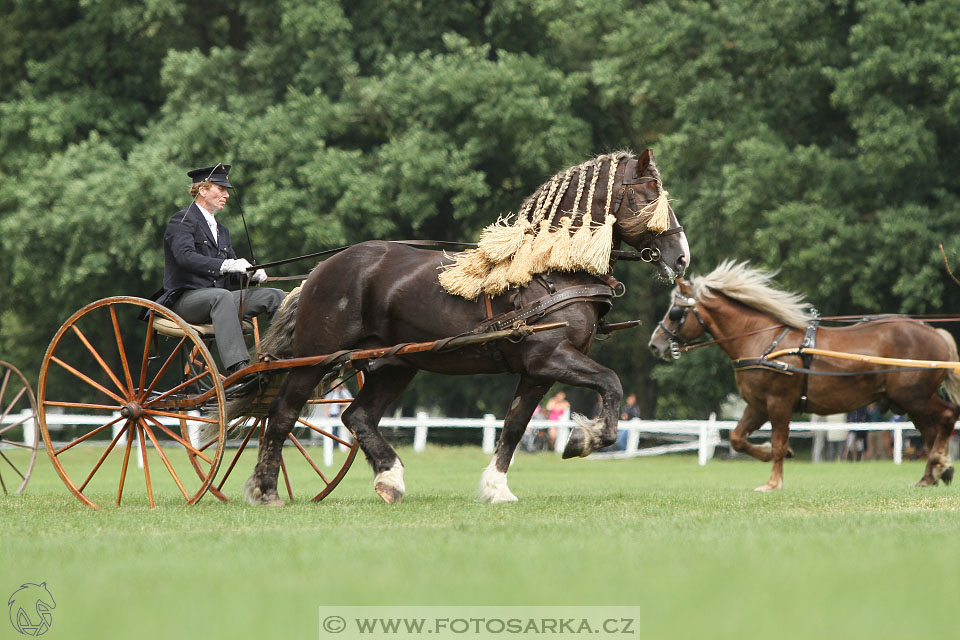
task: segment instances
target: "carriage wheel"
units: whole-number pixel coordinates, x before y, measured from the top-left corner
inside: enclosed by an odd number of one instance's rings
[[[22,373],[15,366],[0,360],[0,488],[4,495],[22,493],[32,473],[37,455],[39,438],[37,430],[37,404],[32,388]]]
[[[294,484],[306,483],[305,489],[315,502],[322,500],[336,488],[346,474],[355,459],[359,447],[355,439],[348,441],[336,435],[329,430],[322,428],[301,417],[298,421],[296,430],[288,435],[287,444],[281,453],[280,474],[289,499],[294,500]],[[229,425],[228,432],[233,437],[238,438],[238,448],[228,454],[217,480],[210,488],[210,492],[222,501],[229,501],[224,489],[242,457],[250,459],[250,464],[244,464],[242,468],[249,469],[255,464],[258,448],[263,439],[267,423],[267,417],[240,417]],[[294,474],[307,476],[295,480],[290,477]],[[239,484],[242,480],[235,477],[234,483]],[[306,464],[306,472],[301,466]]]
[[[189,504],[196,503],[212,483],[222,458],[225,433],[225,393],[216,365],[206,345],[186,322],[157,303],[138,298],[112,297],[86,305],[67,320],[50,343],[42,364],[38,389],[40,430],[53,465],[69,489],[84,503],[94,508],[113,500],[119,507],[125,491],[134,491],[126,482],[131,462],[142,469],[149,506],[155,507],[155,494],[179,496]],[[211,434],[203,451],[198,448],[201,430]],[[57,413],[71,414],[68,425]]]

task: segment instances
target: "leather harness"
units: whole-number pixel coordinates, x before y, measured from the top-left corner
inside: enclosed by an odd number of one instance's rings
[[[512,292],[515,309],[494,316],[492,310],[492,297],[485,293],[483,299],[485,317],[473,331],[473,333],[483,333],[521,327],[538,321],[548,314],[578,302],[594,302],[606,306],[599,314],[604,315],[612,305],[615,290],[623,286],[611,276],[598,276],[604,283],[571,286],[557,290],[554,284],[546,274],[538,274],[533,278],[548,291],[547,295],[536,299],[524,305],[519,305],[519,291]],[[502,341],[484,343],[501,370],[514,373],[501,350]]]

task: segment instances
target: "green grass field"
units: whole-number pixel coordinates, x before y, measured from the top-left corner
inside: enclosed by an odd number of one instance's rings
[[[509,477],[520,504],[486,505],[475,502],[475,488],[488,458],[476,448],[430,448],[420,455],[403,449],[408,496],[402,505],[383,505],[371,489],[371,470],[359,459],[341,486],[324,503],[295,502],[282,509],[253,508],[239,502],[222,504],[208,496],[195,507],[181,506],[173,486],[163,487],[156,510],[147,509],[140,476],[132,469],[123,509],[88,510],[66,490],[42,452],[26,495],[0,499],[0,598],[14,592],[22,582],[46,582],[58,602],[48,638],[317,638],[319,605],[495,604],[532,605],[632,605],[639,611],[637,638],[907,638],[948,635],[956,628],[960,578],[960,488],[916,489],[922,464],[881,462],[819,464],[787,461],[785,490],[769,496],[750,491],[768,478],[768,465],[753,461],[713,461],[701,469],[693,455],[621,461],[562,460],[551,454],[519,455]],[[0,638],[22,638],[7,622],[1,622]],[[242,462],[241,476],[249,476],[250,464]]]

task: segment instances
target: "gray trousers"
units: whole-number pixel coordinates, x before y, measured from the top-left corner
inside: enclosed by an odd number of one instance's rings
[[[267,288],[250,288],[243,291],[233,291],[217,288],[209,288],[184,291],[171,308],[186,321],[193,324],[213,323],[217,347],[223,366],[227,369],[250,357],[244,339],[238,312],[242,299],[243,309],[243,318],[248,319],[263,313],[273,314],[282,302],[286,294],[281,289]]]

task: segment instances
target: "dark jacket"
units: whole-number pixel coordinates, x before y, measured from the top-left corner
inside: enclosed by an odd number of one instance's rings
[[[203,215],[194,203],[173,215],[168,223],[164,238],[164,250],[165,266],[163,290],[156,302],[170,307],[183,290],[211,288],[230,288],[240,285],[237,274],[221,274],[220,267],[226,258],[236,258],[227,228],[217,221],[219,239],[214,239]]]

